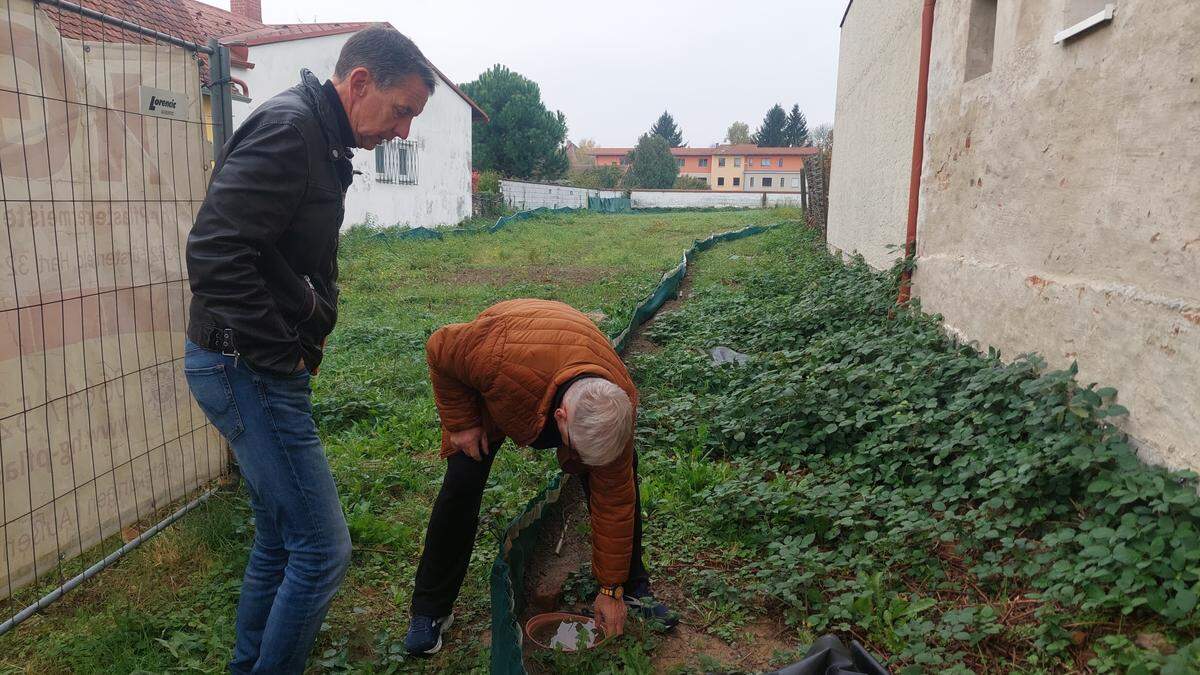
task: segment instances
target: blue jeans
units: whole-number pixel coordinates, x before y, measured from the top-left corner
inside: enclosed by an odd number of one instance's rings
[[[244,479],[255,520],[255,536],[238,604],[234,653],[229,666],[232,673],[302,673],[316,635],[334,595],[343,579],[351,557],[351,540],[331,473],[312,417],[310,377],[307,371],[283,377],[255,372],[247,363],[200,347],[188,341],[185,350],[184,371],[192,393],[207,416],[232,447]]]

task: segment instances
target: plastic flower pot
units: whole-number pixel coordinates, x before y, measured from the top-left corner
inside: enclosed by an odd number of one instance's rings
[[[608,637],[603,628],[595,624],[594,619],[582,615],[558,612],[540,614],[530,618],[526,623],[525,630],[527,637],[541,648],[561,650],[565,652],[583,651],[601,645]],[[586,638],[587,633],[580,633],[581,626],[583,631],[589,631],[593,636],[589,644]]]

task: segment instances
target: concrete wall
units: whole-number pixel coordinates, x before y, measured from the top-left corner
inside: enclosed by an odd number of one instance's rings
[[[501,191],[508,205],[520,211],[542,207],[557,208],[561,207],[586,208],[588,195],[608,198],[625,196],[623,192],[611,190],[593,190],[559,185],[507,180],[501,180]]]
[[[440,82],[423,113],[413,121],[409,139],[418,143],[417,159],[418,179],[416,185],[396,185],[375,182],[375,157],[372,151],[356,150],[353,164],[359,172],[347,194],[344,227],[368,221],[381,225],[437,226],[457,223],[471,215],[470,184],[471,154],[471,107],[444,82]],[[249,60],[256,65],[253,69],[233,69],[233,75],[246,81],[253,101],[249,104],[233,102],[234,124],[238,125],[259,105],[277,93],[298,83],[300,69],[307,66],[321,81],[332,75],[341,47],[351,35],[345,34],[250,47]]]
[[[1124,426],[1139,443],[1145,460],[1177,468],[1200,468],[1200,185],[1200,15],[1190,0],[1118,0],[1116,20],[1060,45],[1051,40],[1065,25],[1064,0],[1012,0],[999,3],[991,71],[965,83],[969,2],[937,4],[915,288],[926,310],[943,314],[948,330],[1011,356],[1036,350],[1058,368],[1079,361],[1081,383],[1098,382],[1119,388],[1121,402],[1132,411]],[[898,241],[902,218],[891,222],[852,202],[899,183],[904,173],[894,166],[888,176],[854,160],[861,140],[882,125],[856,130],[866,116],[881,117],[878,96],[860,89],[840,91],[833,175],[837,209],[829,238],[844,248],[862,247],[877,238]],[[912,19],[881,1],[856,0],[847,23],[854,32],[870,23],[880,34],[843,33],[843,58],[854,65],[883,38]],[[898,147],[911,136],[903,125],[895,125]],[[876,236],[854,235],[864,228],[877,228]]]
[[[630,193],[633,209],[662,207],[681,208],[710,208],[727,207],[760,208],[767,206],[790,204],[799,205],[801,197],[799,193],[791,194],[781,193],[693,191],[635,190]]]
[[[835,118],[835,150],[832,161],[827,240],[833,250],[862,253],[870,264],[883,269],[898,255],[888,251],[888,246],[902,245],[904,239],[919,54],[919,23],[922,3],[912,0],[854,0],[841,31]],[[959,3],[939,3],[939,12],[943,6]]]

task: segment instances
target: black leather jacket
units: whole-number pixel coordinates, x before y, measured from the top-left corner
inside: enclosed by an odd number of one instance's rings
[[[313,73],[303,70],[300,83],[265,102],[244,121],[223,149],[223,160],[212,179],[187,241],[186,259],[192,296],[187,337],[203,347],[240,355],[254,368],[277,374],[293,373],[301,358],[311,371],[321,363],[323,341],[336,322],[338,237],[344,214],[344,198],[353,174],[350,152],[341,141],[337,114]]]

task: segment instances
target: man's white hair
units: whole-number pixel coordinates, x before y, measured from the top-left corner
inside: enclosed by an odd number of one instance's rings
[[[589,377],[577,381],[569,387],[563,399],[563,407],[569,411],[568,442],[579,455],[583,463],[590,466],[604,466],[617,459],[628,443],[633,433],[633,411],[630,399],[623,389],[611,381],[597,377]]]

